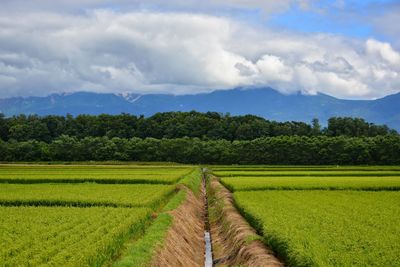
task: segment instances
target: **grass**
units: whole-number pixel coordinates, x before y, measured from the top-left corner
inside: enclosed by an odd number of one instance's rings
[[[154,166],[97,166],[99,165],[88,166],[44,165],[0,165],[0,183],[46,183],[50,182],[69,183],[94,182],[99,183],[140,183],[171,184],[175,183],[184,176],[191,172],[194,168],[190,167],[176,167]]]
[[[398,266],[400,262],[400,230],[399,226],[400,216],[400,192],[324,191],[313,190],[309,191],[257,191],[235,192],[234,196],[237,206],[253,226],[257,228],[264,237],[266,244],[273,248],[286,262],[290,266]]]
[[[190,174],[184,177],[180,182],[182,184],[186,186],[197,196],[199,195],[201,187],[202,179],[202,177],[201,170],[198,168]]]
[[[166,213],[161,213],[148,228],[144,236],[136,242],[129,246],[126,252],[123,257],[115,262],[112,266],[115,267],[136,267],[148,266],[151,261],[157,247],[162,246],[162,245],[167,234],[168,228],[172,225],[173,219],[171,215]]]
[[[118,250],[125,241],[133,235],[141,234],[146,223],[150,218],[151,211],[146,208],[118,208],[96,207],[87,208],[65,207],[0,207],[0,257],[0,266],[37,266],[41,265],[52,266],[100,266]]]
[[[60,184],[0,184],[0,204],[5,205],[17,205],[54,206],[58,205],[71,206],[97,206],[101,205],[105,206],[140,207],[149,207],[153,208],[162,202],[165,198],[173,193],[175,186],[171,185],[153,185],[145,184],[139,185],[135,184],[129,185],[118,185],[114,184],[108,185],[88,183],[84,184]]]
[[[172,211],[173,210],[179,207],[183,202],[186,198],[186,190],[180,190],[179,192],[172,197],[168,203],[164,206],[163,211],[164,212]]]
[[[236,177],[222,178],[221,181],[229,190],[234,191],[265,190],[279,190],[283,189],[290,190],[318,189],[333,190],[345,190],[349,189],[356,190],[400,190],[400,177],[372,177],[368,176],[364,177],[352,176],[347,177]]]

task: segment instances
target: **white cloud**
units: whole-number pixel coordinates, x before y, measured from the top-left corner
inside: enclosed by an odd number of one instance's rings
[[[0,16],[0,97],[34,95],[45,95],[50,93],[88,90],[100,92],[177,93],[193,93],[242,86],[270,86],[287,93],[300,90],[312,94],[320,92],[344,98],[374,98],[397,92],[399,88],[399,53],[390,44],[371,39],[365,41],[324,34],[305,34],[259,29],[222,17],[189,13],[128,12],[124,13],[107,10],[99,10],[81,14],[64,14],[51,11],[41,12],[30,12],[16,20],[15,13]],[[245,3],[239,0],[232,2],[238,5]]]
[[[279,82],[291,82],[293,79],[293,69],[285,64],[282,59],[276,56],[270,55],[264,55],[261,59],[257,61],[256,66],[260,72],[260,76],[263,80],[262,83]]]
[[[400,53],[399,53],[393,49],[391,45],[388,43],[383,43],[372,39],[368,39],[366,43],[366,49],[368,54],[372,56],[377,56],[388,63],[389,64],[393,66],[399,66],[400,68]]]

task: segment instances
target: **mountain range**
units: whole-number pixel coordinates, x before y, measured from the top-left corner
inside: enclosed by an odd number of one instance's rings
[[[264,88],[250,89],[238,88],[229,90],[219,90],[209,93],[190,95],[149,94],[144,95],[130,94],[104,94],[85,92],[81,92],[66,94],[54,94],[44,97],[20,97],[0,99],[0,112],[8,116],[19,114],[64,115],[68,113],[73,115],[84,114],[99,114],[103,113],[112,114],[128,113],[149,116],[157,112],[176,111],[188,111],[195,110],[201,112],[213,111],[238,115],[251,114],[260,116],[270,120],[283,121],[300,121],[309,122],[314,118],[318,118],[324,125],[329,117],[340,116],[359,117],[377,124],[385,124],[400,132],[400,93],[373,100],[344,100],[323,94],[309,95],[298,93],[287,95],[270,88]]]

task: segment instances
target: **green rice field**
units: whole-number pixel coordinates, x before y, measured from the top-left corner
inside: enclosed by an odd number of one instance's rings
[[[395,262],[400,264],[400,230],[399,226],[400,210],[400,192],[321,191],[278,191],[258,191],[236,192],[234,196],[243,213],[257,224],[258,228],[262,230],[266,243],[285,257],[288,262],[295,266],[396,266]]]
[[[134,262],[138,266],[148,265],[157,246],[161,244],[172,221],[168,211],[177,208],[186,196],[179,188],[178,183],[188,183],[201,178],[199,169],[191,166],[113,165],[0,165],[0,266],[110,266],[120,262]],[[125,249],[128,247],[135,248],[134,252]],[[152,234],[146,229],[156,229]]]
[[[76,183],[85,182],[108,183],[146,183],[173,184],[186,175],[191,172],[193,168],[185,166],[168,167],[162,166],[143,166],[111,165],[97,166],[99,165],[88,166],[76,165],[78,166],[55,165],[48,166],[44,165],[0,165],[0,183],[34,183],[43,182],[41,183],[56,182]]]
[[[264,190],[268,189],[273,190],[279,189],[294,190],[312,189],[331,190],[344,190],[348,189],[357,190],[400,190],[400,177],[396,177],[388,176],[390,177],[352,176],[328,177],[322,177],[318,176],[314,177],[273,177],[275,176],[267,177],[246,177],[240,176],[238,177],[224,177],[220,180],[226,187],[232,191]]]
[[[398,167],[284,167],[228,166],[212,168],[213,172],[228,189],[234,192],[234,201],[242,214],[259,233],[266,244],[273,249],[287,266],[400,266],[400,172]]]
[[[171,185],[145,184],[109,184],[111,185],[89,183],[79,184],[67,184],[57,183],[55,184],[0,184],[0,204],[15,205],[63,205],[86,206],[100,205],[107,206],[138,207],[155,206],[158,202],[162,200],[173,192],[175,187]]]
[[[182,190],[183,185],[199,197],[201,184],[201,173],[199,167],[179,165],[13,165],[0,165],[0,261],[0,266],[149,266],[157,247],[161,245],[173,221],[172,213],[187,197],[186,191]],[[240,212],[257,231],[262,241],[273,250],[286,266],[400,266],[400,167],[362,166],[349,167],[327,166],[213,166],[211,171],[232,193],[235,204]]]
[[[118,208],[96,207],[87,208],[65,207],[0,207],[0,238],[1,242],[0,251],[0,266],[37,266],[41,265],[52,266],[98,266],[105,262],[131,235],[139,233],[143,229],[145,222],[149,219],[151,210],[146,208]]]
[[[332,172],[337,171],[382,171],[400,171],[400,166],[318,166],[274,166],[252,165],[236,165],[232,166],[213,166],[212,169],[215,173],[220,171],[233,173],[235,172],[266,171],[270,172],[277,171],[283,171],[287,172],[292,171],[303,171],[307,172],[324,171],[328,171]]]
[[[323,171],[299,171],[294,171],[220,171],[213,173],[219,177],[241,177],[245,176],[256,177],[292,177],[353,177],[351,176],[360,177],[384,177],[391,176],[400,177],[400,171],[376,171],[372,170],[368,171],[355,171],[339,170],[333,171],[329,170]]]

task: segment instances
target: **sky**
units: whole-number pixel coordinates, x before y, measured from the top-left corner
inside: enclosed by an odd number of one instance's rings
[[[341,99],[374,99],[400,92],[400,0],[324,0],[320,1],[312,0],[156,0],[78,0],[1,0],[0,17],[0,98],[23,96],[44,96],[55,93],[69,93],[79,91],[87,91],[105,93],[150,93],[191,94],[236,88],[271,87],[283,93],[288,94],[300,91],[305,94],[324,93]]]

